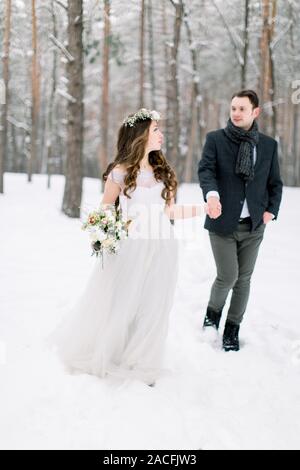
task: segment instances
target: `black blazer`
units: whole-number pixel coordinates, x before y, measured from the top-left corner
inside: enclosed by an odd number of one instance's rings
[[[245,198],[246,198],[252,223],[252,232],[262,223],[263,212],[268,211],[277,217],[282,195],[282,184],[279,167],[277,151],[277,142],[272,138],[259,132],[259,140],[256,150],[256,161],[254,169],[255,175],[253,180],[245,184],[243,178],[235,174],[235,167],[239,146],[227,137],[223,129],[208,132],[198,168],[198,175],[205,202],[207,193],[212,190],[219,191],[220,201],[222,205],[222,215],[216,219],[212,219],[207,216],[205,222],[205,228],[211,231],[227,234],[231,233],[236,229]]]

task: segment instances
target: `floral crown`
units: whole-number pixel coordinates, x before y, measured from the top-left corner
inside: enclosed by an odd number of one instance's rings
[[[140,110],[136,112],[133,116],[130,116],[124,119],[123,124],[126,126],[134,127],[134,124],[138,121],[149,119],[158,121],[159,119],[160,121],[160,115],[157,111],[153,110],[151,111],[144,108],[141,108]]]

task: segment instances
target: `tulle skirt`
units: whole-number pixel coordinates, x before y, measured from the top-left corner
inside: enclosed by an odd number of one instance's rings
[[[128,239],[123,240],[120,251],[116,254],[104,254],[104,269],[100,258],[95,258],[91,272],[84,288],[76,303],[67,312],[60,323],[47,339],[48,345],[54,346],[60,358],[69,372],[81,372],[103,377],[108,375],[121,378],[135,378],[150,384],[162,375],[164,369],[162,365],[170,311],[173,303],[178,273],[178,241],[174,239]]]

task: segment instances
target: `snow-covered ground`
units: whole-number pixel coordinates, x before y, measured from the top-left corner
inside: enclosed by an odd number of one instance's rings
[[[53,177],[51,190],[46,190],[46,177],[34,175],[32,184],[27,184],[25,174],[5,174],[5,195],[0,195],[1,230],[0,239],[0,449],[272,449],[300,449],[300,249],[299,189],[285,188],[279,220],[268,225],[252,281],[252,291],[244,322],[241,328],[241,351],[225,353],[221,350],[221,335],[215,339],[201,329],[215,268],[202,218],[177,222],[176,230],[185,234],[180,251],[180,273],[175,302],[171,315],[165,362],[170,374],[159,380],[154,388],[136,381],[117,383],[88,375],[67,375],[55,355],[46,348],[44,341],[70,303],[75,301],[86,280],[93,261],[85,233],[80,230],[80,221],[69,219],[60,212],[64,180],[61,176]],[[98,180],[85,179],[83,207],[92,207],[102,200]],[[203,201],[198,185],[186,185],[181,188],[179,201],[189,203]]]

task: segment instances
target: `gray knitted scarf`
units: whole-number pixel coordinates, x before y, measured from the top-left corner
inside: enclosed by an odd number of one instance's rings
[[[254,147],[258,144],[259,138],[258,125],[254,120],[252,127],[247,131],[235,126],[232,122],[230,118],[224,131],[228,138],[232,141],[239,144],[239,149],[236,164],[235,172],[242,177],[246,181],[254,179],[254,170],[253,153]]]

